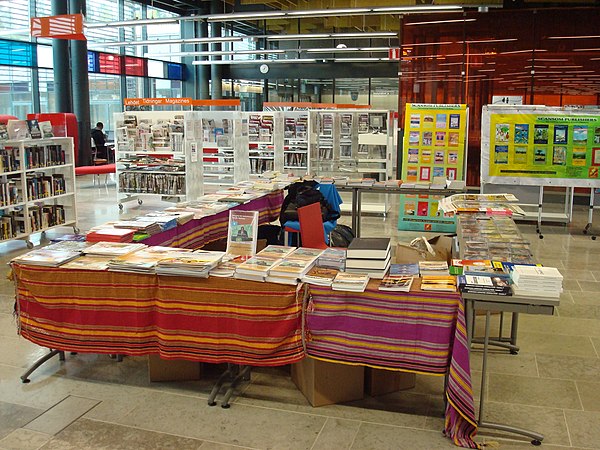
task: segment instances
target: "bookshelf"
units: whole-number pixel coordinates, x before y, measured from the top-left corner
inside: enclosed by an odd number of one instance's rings
[[[18,239],[25,240],[29,249],[34,246],[29,238],[32,234],[44,232],[55,227],[72,226],[75,232],[79,231],[76,227],[77,216],[76,211],[74,161],[73,141],[71,137],[0,141],[0,242]]]
[[[142,205],[144,196],[160,196],[163,201],[180,201],[186,199],[194,199],[203,194],[202,164],[200,159],[201,145],[195,140],[186,135],[186,127],[194,125],[192,119],[184,117],[190,112],[164,112],[136,111],[136,112],[115,113],[115,146],[117,182],[117,193],[119,209],[123,210],[123,204],[130,201],[136,201]]]
[[[261,174],[268,171],[281,170],[283,165],[281,154],[283,143],[281,139],[282,119],[281,113],[269,112],[247,113],[248,127],[250,174]]]

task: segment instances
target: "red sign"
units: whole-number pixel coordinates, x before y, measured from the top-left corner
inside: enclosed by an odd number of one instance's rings
[[[388,54],[389,60],[400,60],[400,48],[391,48],[388,50]]]
[[[76,40],[86,40],[83,30],[83,24],[84,16],[81,14],[72,14],[70,15],[62,15],[43,17],[37,17],[31,18],[30,25],[31,36],[38,38],[50,38]]]

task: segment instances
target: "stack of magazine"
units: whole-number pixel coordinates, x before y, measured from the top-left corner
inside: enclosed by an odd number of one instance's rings
[[[146,247],[144,244],[132,243],[104,242],[98,242],[83,250],[83,253],[90,255],[107,256],[115,257],[125,255],[142,249]]]
[[[104,227],[89,232],[86,236],[86,240],[89,242],[117,242],[121,243],[132,242],[136,230],[128,229],[120,229],[112,227]]]
[[[562,289],[562,283],[563,277],[557,268],[526,265],[514,265],[511,275],[513,283],[514,295],[527,296],[546,297],[559,299]]]
[[[158,275],[183,276],[189,276],[207,278],[210,271],[220,264],[225,254],[224,252],[196,250],[190,253],[167,257],[160,260],[156,265],[155,270]]]
[[[12,259],[11,262],[19,264],[30,265],[53,267],[58,267],[80,256],[80,251],[58,250],[51,250],[44,248],[40,249],[34,250]]]
[[[118,221],[113,224],[114,228],[121,229],[125,229],[134,230],[137,234],[137,232],[142,233],[149,235],[157,234],[162,231],[160,225],[153,219],[149,221],[133,220],[124,220]]]

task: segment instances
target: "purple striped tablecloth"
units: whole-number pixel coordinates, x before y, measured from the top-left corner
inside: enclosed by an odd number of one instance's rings
[[[227,237],[229,214],[229,210],[210,216],[192,220],[187,223],[154,235],[142,241],[144,244],[154,246],[158,245],[194,249],[199,248],[211,242]],[[277,219],[283,202],[283,190],[278,190],[269,193],[264,196],[234,207],[233,210],[259,211],[259,224],[269,223]]]
[[[334,291],[327,287],[311,285],[305,319],[305,335],[307,356],[339,363],[358,364],[378,368],[442,376],[448,374],[446,393],[447,402],[445,428],[445,434],[461,447],[478,448],[473,439],[477,430],[475,415],[466,332],[464,308],[459,293],[446,293],[417,291],[408,293],[378,291],[379,281],[372,281],[364,293]],[[418,289],[418,282],[412,285]]]

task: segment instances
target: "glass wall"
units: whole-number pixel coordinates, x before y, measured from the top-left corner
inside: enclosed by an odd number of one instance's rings
[[[55,95],[54,75],[52,70],[44,69],[38,69],[39,83],[40,109],[41,113],[47,113],[56,111],[55,102]]]
[[[91,123],[103,122],[105,126],[105,132],[109,133],[109,136],[113,136],[113,115],[114,113],[123,111],[120,88],[120,76],[116,75],[94,74],[89,74],[90,96],[90,111]]]
[[[33,112],[32,74],[32,70],[29,68],[2,66],[0,73],[0,114],[4,114],[13,115],[19,118],[26,118],[26,114]]]

